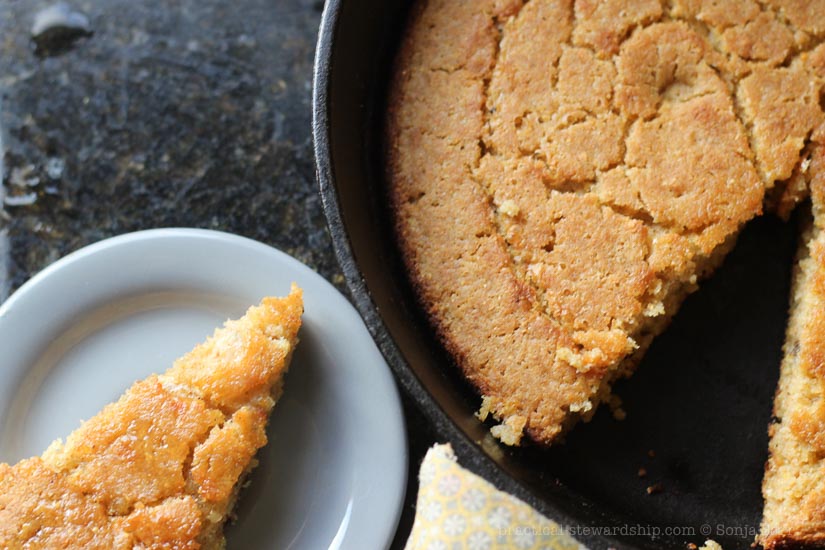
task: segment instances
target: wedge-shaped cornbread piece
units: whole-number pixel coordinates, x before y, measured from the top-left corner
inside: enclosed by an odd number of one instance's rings
[[[825,83],[825,46],[822,42],[824,3],[783,1],[637,0],[420,0],[413,5],[389,89],[386,125],[386,164],[389,193],[399,247],[417,295],[436,332],[481,399],[480,417],[493,416],[499,423],[491,432],[506,444],[518,444],[524,435],[545,446],[557,441],[574,422],[590,419],[600,403],[617,404],[610,387],[617,379],[631,375],[655,336],[663,331],[683,301],[723,260],[743,226],[769,205],[785,213],[805,194],[799,187],[812,131],[825,121],[819,93]]]
[[[770,428],[770,454],[763,482],[764,512],[759,541],[766,549],[825,548],[825,149],[818,145],[813,148],[809,168],[813,214],[804,233],[795,269],[789,320],[779,381],[774,406],[774,418]]]
[[[98,549],[143,548],[208,549],[224,547],[222,528],[235,503],[243,478],[255,465],[254,455],[267,441],[265,430],[270,412],[281,393],[283,380],[297,339],[303,307],[301,290],[294,286],[286,298],[266,298],[239,320],[229,321],[208,340],[177,361],[169,371],[135,383],[117,402],[109,405],[61,442],[56,440],[42,456],[24,460],[13,466],[0,463],[0,548],[73,548]]]

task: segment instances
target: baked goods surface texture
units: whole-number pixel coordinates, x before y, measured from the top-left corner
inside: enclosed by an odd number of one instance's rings
[[[745,222],[762,213],[765,204],[785,214],[804,196],[817,127],[824,121],[819,95],[825,80],[825,2],[796,0],[660,1],[469,0],[423,0],[414,5],[396,62],[389,94],[386,130],[390,199],[401,250],[416,290],[443,342],[482,397],[481,418],[491,413],[500,423],[491,430],[505,443],[518,444],[524,433],[540,444],[552,444],[574,421],[590,418],[600,402],[612,402],[610,383],[631,372],[654,336],[662,330],[683,300],[721,260]]]
[[[808,170],[813,214],[803,235],[797,263],[795,267],[789,322],[774,409],[774,419],[769,429],[770,439],[770,455],[763,480],[764,512],[759,541],[766,549],[825,548],[825,149],[816,144]]]
[[[270,413],[281,392],[282,380],[296,343],[303,310],[301,290],[295,286],[287,298],[266,298],[239,320],[229,321],[210,338],[180,359],[167,372],[135,383],[122,397],[83,424],[64,441],[55,441],[41,456],[24,460],[14,465],[0,464],[0,547],[13,549],[58,548],[108,549],[137,548],[213,549],[225,546],[222,527],[231,512],[245,474],[255,466],[254,453],[267,442],[265,429]]]

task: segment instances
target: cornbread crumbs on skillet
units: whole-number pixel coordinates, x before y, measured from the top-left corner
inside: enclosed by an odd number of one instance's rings
[[[744,223],[762,213],[764,202],[784,215],[803,197],[812,132],[824,119],[819,99],[825,73],[825,2],[794,0],[673,1],[421,0],[414,5],[394,68],[386,122],[387,164],[391,204],[400,247],[416,291],[442,341],[483,398],[479,417],[494,416],[499,422],[493,433],[507,444],[518,444],[524,433],[539,444],[551,444],[579,419],[589,420],[600,402],[609,401],[612,382],[631,373],[655,335],[663,330],[685,297],[724,259]]]
[[[282,384],[297,338],[303,307],[301,290],[294,286],[286,298],[266,298],[239,320],[231,321],[165,372],[135,383],[117,402],[109,405],[61,442],[56,440],[42,456],[24,460],[13,466],[0,463],[0,548],[74,548],[95,549],[132,548],[220,549],[225,546],[222,528],[233,507],[246,474],[256,465],[254,455],[267,441],[265,430],[269,415],[282,390]]]

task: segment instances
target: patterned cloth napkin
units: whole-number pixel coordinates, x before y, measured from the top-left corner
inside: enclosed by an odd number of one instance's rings
[[[512,496],[498,490],[488,482],[458,465],[450,445],[436,445],[428,451],[420,470],[420,484],[415,521],[405,550],[482,550],[505,549],[546,550],[587,550],[565,533],[562,527],[541,515],[528,505]]]
[[[563,527],[541,515],[527,504],[497,489],[488,482],[458,465],[450,445],[436,445],[429,450],[422,464],[419,475],[420,483],[415,520],[405,550],[503,550],[507,549],[548,550],[587,550],[566,533]],[[719,544],[708,539],[700,549],[694,543],[686,547],[700,550],[723,550]]]

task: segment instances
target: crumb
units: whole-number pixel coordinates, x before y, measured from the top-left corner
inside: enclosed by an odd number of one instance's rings
[[[692,543],[688,543],[687,548],[689,550],[697,550],[698,548],[696,544]]]
[[[520,210],[517,204],[512,200],[506,200],[502,202],[499,208],[501,212],[508,216],[512,217],[516,217],[519,213]]]
[[[486,396],[482,396],[482,401],[481,405],[479,409],[475,414],[478,419],[483,422],[487,419],[493,408],[492,400]]]
[[[643,313],[647,317],[656,317],[664,315],[666,312],[664,305],[660,300],[656,302],[652,302],[647,305]]]
[[[647,470],[644,468],[639,468],[637,474],[639,478],[643,478],[646,477],[647,473]]]
[[[661,493],[664,489],[663,485],[661,483],[657,483],[647,487],[646,491],[648,495],[652,495]]]
[[[513,446],[519,445],[524,429],[526,422],[526,418],[518,415],[514,415],[509,417],[502,423],[490,429],[490,433],[496,438],[506,445]]]
[[[654,450],[650,449],[652,450],[648,450],[647,455],[648,453],[648,457],[653,458],[655,458],[656,454]]]
[[[585,400],[579,403],[575,403],[571,404],[569,408],[570,412],[589,412],[592,408],[592,404],[590,400]]]

